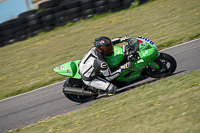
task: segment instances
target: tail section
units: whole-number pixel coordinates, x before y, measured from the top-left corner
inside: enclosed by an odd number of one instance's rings
[[[81,77],[78,72],[79,70],[79,69],[78,65],[81,60],[77,60],[75,61],[71,61],[63,64],[54,68],[54,71],[59,74],[63,76],[71,77],[79,79],[81,79]]]

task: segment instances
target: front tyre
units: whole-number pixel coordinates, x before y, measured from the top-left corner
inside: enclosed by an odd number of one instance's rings
[[[63,92],[66,97],[70,100],[74,102],[83,103],[90,101],[96,98],[98,95],[85,96],[72,94],[64,93],[64,88],[67,87],[73,87],[82,88],[84,84],[82,80],[80,79],[68,78],[65,82],[63,86]]]
[[[146,75],[153,78],[160,78],[168,76],[172,74],[176,69],[177,65],[176,61],[171,55],[164,53],[160,53],[160,56],[153,61],[159,65],[159,69],[155,69],[154,67],[148,65],[145,69],[145,71],[144,69]]]

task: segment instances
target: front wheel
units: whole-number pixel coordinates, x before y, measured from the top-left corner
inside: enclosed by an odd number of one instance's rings
[[[82,88],[84,84],[82,80],[80,79],[79,79],[70,78],[66,80],[63,86],[63,92],[66,97],[70,100],[74,102],[82,103],[90,101],[96,98],[98,95],[85,96],[81,95],[69,94],[64,92],[65,87],[73,87]]]
[[[147,76],[154,78],[160,78],[168,76],[172,74],[176,69],[177,65],[176,61],[171,55],[164,53],[160,53],[160,56],[153,61],[159,65],[159,69],[155,69],[154,67],[148,65],[148,67],[147,65],[144,71]]]

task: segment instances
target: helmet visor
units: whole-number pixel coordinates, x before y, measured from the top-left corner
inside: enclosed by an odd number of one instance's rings
[[[114,54],[114,50],[113,46],[107,46],[109,47],[101,46],[100,48],[103,52],[105,56],[112,56],[113,52]]]

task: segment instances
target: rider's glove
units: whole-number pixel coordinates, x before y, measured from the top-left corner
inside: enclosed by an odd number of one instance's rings
[[[125,36],[120,38],[120,42],[122,42],[126,41],[126,42],[129,40],[129,36],[127,35]]]
[[[127,63],[121,66],[120,65],[121,70],[125,70],[130,68],[131,67],[131,63],[129,62],[127,62]]]
[[[120,38],[120,43],[124,42],[125,40],[125,38],[123,37]]]

